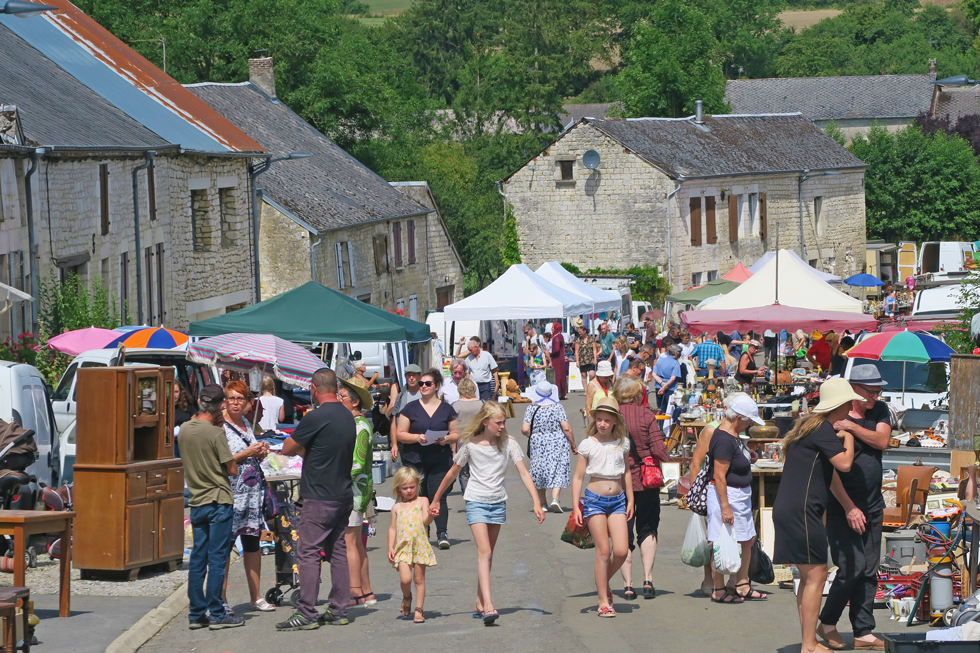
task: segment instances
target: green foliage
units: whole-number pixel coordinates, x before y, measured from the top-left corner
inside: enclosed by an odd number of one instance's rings
[[[625,66],[615,81],[627,114],[632,117],[647,116],[678,117],[694,114],[696,100],[703,100],[705,111],[711,113],[727,113],[728,108],[724,101],[725,80],[718,62],[722,56],[721,47],[700,10],[692,3],[682,0],[663,0],[655,4],[648,21],[636,26],[633,39],[623,53]]]
[[[868,239],[881,238],[889,241],[970,240],[980,229],[980,168],[975,154],[967,141],[940,131],[929,137],[918,126],[910,126],[893,134],[880,125],[874,125],[866,137],[862,135],[856,137],[848,149],[868,165],[865,182]]]
[[[504,265],[508,266],[521,263],[521,259],[516,228],[516,220],[511,206],[506,207],[506,214],[504,224],[504,231],[503,260]]]
[[[581,270],[576,265],[562,261],[561,265],[569,272],[573,274],[577,275],[581,274]]]
[[[73,357],[50,348],[47,344],[48,337],[43,328],[38,336],[28,333],[21,334],[15,338],[9,338],[4,342],[0,344],[0,360],[22,363],[34,366],[41,374],[47,383],[53,385],[57,384]]]
[[[824,130],[825,134],[832,138],[842,146],[845,146],[847,142],[847,138],[843,131],[834,120],[830,120]]]
[[[972,353],[977,344],[971,337],[971,324],[975,315],[980,312],[980,274],[973,272],[966,276],[962,281],[956,303],[962,312],[958,325],[953,326],[949,325],[943,325],[940,330],[947,344],[959,353],[964,354]]]
[[[646,301],[656,306],[663,304],[664,297],[672,291],[671,287],[667,280],[660,276],[659,269],[648,265],[643,265],[620,270],[615,269],[593,268],[587,271],[587,274],[604,274],[627,275],[632,277],[630,284],[631,294],[634,300]]]
[[[339,9],[339,13],[346,15],[364,15],[368,14],[371,8],[368,4],[359,0],[341,0]]]
[[[91,327],[113,329],[121,324],[115,295],[111,296],[106,290],[100,277],[93,278],[91,291],[87,290],[75,274],[70,274],[62,283],[53,270],[48,278],[40,278],[38,282],[39,320],[46,332],[58,334],[67,331]]]

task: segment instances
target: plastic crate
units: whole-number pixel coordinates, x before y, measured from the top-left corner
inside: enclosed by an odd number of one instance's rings
[[[922,633],[910,633],[906,634],[881,634],[884,644],[885,653],[964,653],[968,651],[976,653],[977,649],[977,643],[972,641],[963,642],[957,641],[948,642],[936,641],[925,641]]]
[[[916,613],[916,620],[924,622],[929,622],[933,621],[930,602],[930,588],[928,584],[928,578],[925,574],[912,581],[912,598],[917,596],[924,582],[926,587]],[[953,594],[954,604],[959,602],[962,596],[960,575],[955,575],[953,579]]]

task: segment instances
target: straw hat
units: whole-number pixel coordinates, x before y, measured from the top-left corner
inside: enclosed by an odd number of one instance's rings
[[[622,422],[622,416],[619,409],[619,403],[612,397],[606,397],[601,399],[597,406],[589,413],[594,417],[597,412],[607,412],[616,415]]]
[[[855,400],[864,401],[864,398],[857,394],[852,388],[850,383],[846,379],[838,378],[831,378],[823,383],[820,388],[819,392],[820,402],[814,407],[813,412],[818,413],[824,413],[829,412],[847,403]]]
[[[368,390],[346,379],[337,378],[349,391],[353,391],[358,395],[360,402],[360,408],[361,412],[368,412],[372,410],[374,404],[372,396]]]
[[[572,326],[575,328],[580,328],[584,326],[584,322],[582,318],[580,317],[576,317],[572,319]]]

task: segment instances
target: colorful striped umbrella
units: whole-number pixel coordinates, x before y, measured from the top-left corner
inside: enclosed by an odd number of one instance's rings
[[[305,386],[310,383],[313,373],[326,366],[319,358],[300,346],[272,335],[233,333],[200,340],[189,345],[187,349],[187,358],[192,361],[207,364],[218,364],[228,369],[250,370],[257,367],[286,382]]]
[[[874,334],[866,338],[857,345],[846,352],[847,357],[922,363],[935,362],[949,362],[951,354],[956,352],[939,338],[922,331],[906,331],[899,331]]]
[[[114,348],[122,345],[128,348],[145,348],[172,349],[187,342],[188,336],[181,332],[160,327],[158,328],[148,327],[124,333],[104,347],[107,348]]]

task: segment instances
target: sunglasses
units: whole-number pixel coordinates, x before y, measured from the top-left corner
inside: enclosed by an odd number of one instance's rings
[[[434,386],[436,382],[432,381],[422,381],[418,384],[423,387],[427,387]]]

